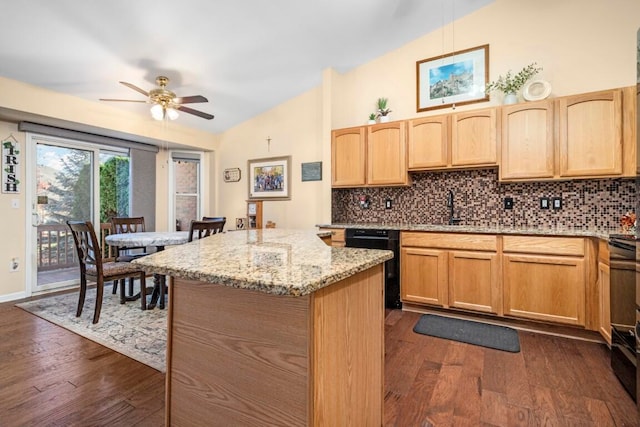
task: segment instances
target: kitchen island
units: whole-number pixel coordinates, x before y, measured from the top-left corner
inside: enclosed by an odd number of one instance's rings
[[[134,261],[147,271],[170,276],[167,352],[166,425],[381,425],[383,409],[384,319],[384,262],[393,256],[392,252],[347,248],[336,248],[325,245],[315,231],[269,229],[227,232],[172,248]]]

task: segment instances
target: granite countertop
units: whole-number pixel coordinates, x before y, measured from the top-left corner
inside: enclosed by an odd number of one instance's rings
[[[317,226],[323,228],[347,228],[384,229],[406,231],[420,231],[437,232],[458,233],[501,234],[539,235],[548,236],[561,236],[592,237],[604,239],[608,239],[610,234],[619,234],[623,232],[618,228],[559,227],[555,228],[541,227],[494,226],[456,225],[440,225],[397,223],[335,223],[333,224],[318,224]]]
[[[132,261],[149,272],[258,291],[272,294],[296,296],[306,295],[393,258],[392,251],[330,247],[319,238],[330,233],[311,230],[269,229],[234,231],[222,233],[171,248]]]

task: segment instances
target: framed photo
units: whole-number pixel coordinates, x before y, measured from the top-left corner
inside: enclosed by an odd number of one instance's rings
[[[447,54],[419,61],[416,64],[417,88],[417,112],[481,102],[489,101],[489,96],[485,91],[489,76],[489,44]]]
[[[317,161],[319,162],[315,162],[303,163],[301,165],[301,179],[304,183],[304,181],[322,181],[322,161]]]
[[[236,182],[240,181],[241,177],[241,172],[239,168],[228,168],[230,169],[225,169],[223,175],[224,182]]]
[[[291,198],[290,177],[290,166],[291,156],[277,157],[248,160],[248,171],[249,199],[289,200]]]

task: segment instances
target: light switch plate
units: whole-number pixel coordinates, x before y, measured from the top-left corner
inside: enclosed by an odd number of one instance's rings
[[[552,198],[552,206],[554,210],[558,210],[562,209],[562,199],[559,197],[556,197]]]
[[[543,198],[540,198],[540,209],[549,209],[550,207],[550,202],[549,198],[545,197],[541,197]]]

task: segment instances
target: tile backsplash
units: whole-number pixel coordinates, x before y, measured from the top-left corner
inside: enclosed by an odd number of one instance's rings
[[[332,223],[394,223],[447,224],[449,219],[449,209],[446,202],[449,189],[454,193],[454,215],[462,219],[462,224],[481,226],[500,226],[614,228],[618,227],[620,216],[629,211],[635,211],[636,197],[636,184],[634,178],[510,183],[498,183],[497,169],[490,169],[420,173],[412,174],[412,184],[408,187],[395,187],[336,189],[332,190]],[[362,208],[359,202],[362,196],[368,196],[370,203],[369,208]],[[540,209],[540,198],[548,198],[550,202],[549,209]],[[513,209],[504,209],[504,198],[513,198]],[[561,209],[552,209],[552,198],[561,198]],[[386,209],[386,200],[391,200],[391,209]]]

